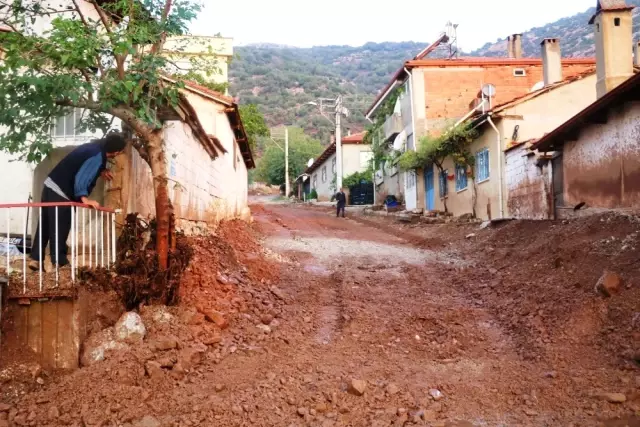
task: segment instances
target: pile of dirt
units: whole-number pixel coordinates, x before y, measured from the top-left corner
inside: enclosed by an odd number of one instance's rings
[[[45,372],[34,377],[32,370],[40,368],[35,364],[17,364],[0,377],[5,391],[13,382],[20,381],[20,387],[13,387],[14,393],[0,395],[0,426],[7,420],[15,425],[138,425],[173,425],[173,420],[193,412],[193,408],[185,406],[184,400],[190,401],[192,395],[181,395],[189,383],[213,372],[217,364],[233,353],[262,352],[265,339],[278,337],[278,328],[285,300],[283,294],[272,282],[277,279],[278,269],[270,264],[264,257],[255,232],[248,224],[240,221],[222,222],[215,234],[207,237],[178,237],[175,254],[186,251],[176,262],[190,261],[178,271],[179,264],[172,264],[173,271],[164,276],[154,275],[155,271],[147,225],[137,220],[128,222],[130,229],[123,235],[129,240],[121,242],[118,269],[121,275],[103,271],[84,277],[93,288],[108,287],[120,289],[121,295],[137,296],[139,318],[135,311],[122,315],[140,319],[144,337],[124,338],[119,335],[120,321],[115,326],[102,323],[83,344],[82,357],[84,367],[71,373]],[[153,280],[150,284],[169,283],[174,295],[165,301],[175,302],[174,306],[146,304],[162,294],[144,291],[144,273]],[[207,406],[190,425],[213,425],[215,408]],[[144,419],[150,413],[155,414],[153,420]],[[203,405],[208,405],[207,397],[203,395]],[[134,299],[126,298],[127,305],[133,303]],[[105,284],[110,277],[112,285]]]
[[[476,236],[461,244],[467,246],[466,251],[477,254],[475,266],[462,270],[451,270],[452,281],[465,293],[476,299],[478,305],[491,307],[504,328],[512,332],[523,357],[529,359],[542,359],[553,353],[569,357],[586,348],[598,348],[605,352],[608,363],[635,368],[640,357],[640,271],[637,267],[640,251],[640,221],[636,217],[611,213],[602,215],[556,222],[513,221],[491,229],[476,231]],[[607,296],[596,289],[596,284],[607,270],[622,278],[622,285],[616,294]],[[591,359],[594,364],[602,363],[603,358],[592,350],[581,355],[582,360]]]

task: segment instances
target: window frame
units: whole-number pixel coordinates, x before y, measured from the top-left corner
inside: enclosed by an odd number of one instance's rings
[[[444,169],[443,171],[439,173],[439,190],[440,198],[443,199],[448,197],[448,169]]]
[[[88,135],[87,133],[81,133],[77,131],[78,126],[84,114],[84,110],[80,108],[74,108],[69,114],[54,118],[51,129],[51,134],[52,138],[57,139],[74,139],[84,137]],[[73,115],[73,133],[67,133],[68,118]],[[58,135],[58,128],[59,130],[58,121],[61,120],[64,125],[63,133],[60,135]]]
[[[332,160],[332,173],[336,174],[337,165],[336,167],[337,160],[335,156]]]
[[[455,169],[456,191],[456,192],[460,192],[468,189],[468,187],[467,166],[465,165],[455,164]],[[459,185],[462,177],[463,179],[464,177],[464,187],[460,187]]]
[[[486,147],[476,152],[475,156],[476,166],[476,182],[479,184],[490,180],[491,176],[490,165],[490,149]],[[481,156],[486,156],[486,176],[481,175],[481,171],[480,167],[481,163]],[[485,165],[484,161],[482,164]]]
[[[326,165],[322,167],[321,174],[321,178],[323,183],[326,183],[327,179],[327,167]]]

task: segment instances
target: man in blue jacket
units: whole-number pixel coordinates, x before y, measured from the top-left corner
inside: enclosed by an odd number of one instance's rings
[[[41,198],[41,203],[56,203],[73,202],[82,203],[94,208],[100,207],[99,202],[88,199],[100,176],[109,182],[114,176],[106,169],[108,159],[114,158],[122,153],[126,145],[123,135],[119,133],[109,133],[102,139],[94,140],[79,146],[72,151],[57,164],[45,180]],[[42,211],[42,229],[37,229],[33,242],[29,267],[34,271],[39,270],[39,263],[43,261],[45,248],[48,244],[52,263],[61,267],[68,265],[66,242],[71,228],[71,207],[58,207],[58,224],[56,236],[56,215],[54,207],[44,207]],[[40,233],[42,234],[42,248],[39,247]]]

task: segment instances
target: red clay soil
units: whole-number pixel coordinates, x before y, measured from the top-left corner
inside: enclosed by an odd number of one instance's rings
[[[192,238],[193,257],[181,277],[178,307],[144,306],[139,310],[149,333],[143,343],[109,354],[106,360],[69,374],[40,372],[29,364],[20,373],[1,374],[0,426],[260,426],[531,426],[640,426],[634,415],[640,410],[640,372],[637,361],[640,324],[640,275],[636,263],[640,257],[640,225],[634,217],[607,215],[562,222],[512,222],[482,230],[476,225],[409,225],[375,217],[336,219],[330,211],[282,206],[265,206],[252,209],[258,223],[224,222],[213,237]],[[593,289],[604,269],[618,273],[626,282],[619,293],[607,298]],[[25,386],[20,389],[11,386],[20,379]]]

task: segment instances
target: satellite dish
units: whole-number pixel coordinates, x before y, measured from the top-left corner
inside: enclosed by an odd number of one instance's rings
[[[496,95],[496,89],[494,85],[492,84],[484,84],[482,88],[482,92],[485,97],[492,98]]]
[[[311,167],[313,165],[314,161],[314,160],[312,157],[307,163],[307,167]]]
[[[541,81],[537,83],[531,88],[531,92],[535,92],[544,88],[545,84],[544,85],[544,81]]]

